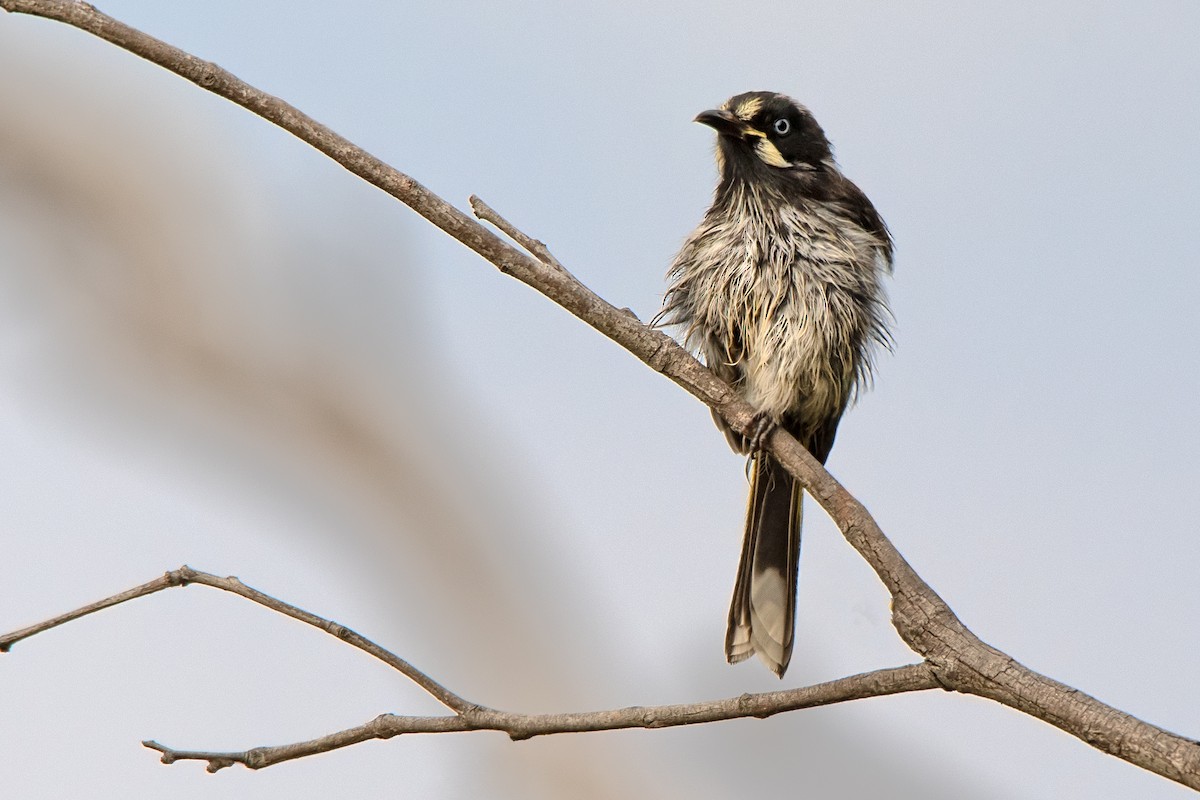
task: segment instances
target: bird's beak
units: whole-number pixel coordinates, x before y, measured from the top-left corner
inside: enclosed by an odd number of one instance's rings
[[[712,128],[722,135],[741,136],[744,123],[729,111],[713,109],[702,112],[695,117],[694,121]]]
[[[729,111],[716,109],[705,111],[696,116],[694,121],[712,128],[722,135],[740,138],[752,136],[762,137],[764,135]]]

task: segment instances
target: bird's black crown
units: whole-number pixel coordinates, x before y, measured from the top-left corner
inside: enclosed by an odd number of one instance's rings
[[[823,130],[807,109],[785,95],[764,91],[741,93],[731,98],[718,109],[702,112],[695,120],[715,129],[720,135],[720,149],[732,165],[743,160],[745,156],[752,155],[761,163],[780,169],[818,169],[833,159],[831,148]]]

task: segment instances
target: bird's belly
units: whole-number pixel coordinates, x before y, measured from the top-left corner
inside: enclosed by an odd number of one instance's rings
[[[841,415],[851,397],[871,330],[870,306],[863,301],[876,277],[873,266],[876,255],[864,238],[862,244],[840,233],[834,226],[810,222],[808,227],[788,224],[761,236],[741,228],[730,229],[708,243],[708,252],[722,254],[708,263],[708,274],[696,282],[705,288],[694,296],[693,319],[707,345],[705,355],[711,365],[718,358],[735,375],[739,390],[748,403],[780,420],[791,417],[817,427]]]
[[[778,419],[793,417],[815,424],[840,415],[853,388],[855,359],[845,324],[820,297],[821,291],[811,296],[801,296],[779,307],[776,312],[758,319],[752,329],[744,332],[745,351],[741,365],[744,377],[743,394],[748,403]]]

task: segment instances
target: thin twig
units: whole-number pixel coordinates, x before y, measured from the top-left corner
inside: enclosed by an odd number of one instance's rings
[[[166,589],[195,583],[205,585],[238,595],[265,607],[317,628],[357,648],[399,671],[451,710],[459,714],[469,714],[478,710],[479,706],[464,699],[440,684],[405,660],[343,625],[311,613],[247,586],[235,577],[221,577],[194,569],[185,565],[150,582],[43,622],[0,637],[0,652],[6,652],[18,641],[103,609]]]
[[[175,586],[182,585],[179,571],[172,571],[156,579],[121,593],[16,631],[0,636],[0,653],[7,653],[15,643],[95,612]]]
[[[491,223],[545,265],[562,273],[579,282],[549,250],[543,242],[526,234],[509,222],[475,194],[468,199],[473,212],[477,218]]]
[[[469,719],[463,715],[423,717],[384,714],[362,725],[311,740],[279,746],[259,747],[237,752],[182,751],[151,740],[142,744],[163,754],[160,761],[168,764],[183,760],[207,760],[210,773],[239,762],[254,770],[292,759],[325,752],[374,739],[386,739],[403,734],[461,732],[475,730],[502,731],[515,741],[539,736],[639,728],[651,729],[684,726],[750,717],[767,717],[778,713],[873,697],[941,688],[931,668],[924,662],[850,676],[813,686],[781,691],[753,694],[699,703],[626,708],[602,711],[553,714],[525,714],[491,710],[474,713]]]
[[[381,660],[421,686],[456,713],[451,716],[411,716],[384,714],[365,724],[303,742],[231,752],[177,750],[148,739],[142,745],[160,752],[164,765],[186,760],[207,761],[209,773],[239,763],[255,770],[292,759],[330,751],[373,739],[386,739],[406,733],[437,733],[488,730],[504,732],[515,741],[538,736],[635,728],[664,728],[750,717],[763,718],[784,712],[878,696],[943,688],[930,664],[924,662],[859,674],[808,687],[693,703],[556,714],[527,714],[502,711],[467,702],[396,655],[339,624],[323,618],[245,585],[235,577],[224,578],[185,566],[140,586],[0,638],[5,649],[15,642],[117,604],[169,588],[196,583],[224,590],[323,630]]]
[[[331,751],[374,739],[387,739],[403,733],[424,733],[457,732],[472,730],[472,726],[462,716],[413,717],[385,714],[363,725],[310,740],[286,745],[258,747],[236,752],[221,752],[177,750],[152,740],[142,741],[143,746],[161,753],[160,761],[165,764],[189,760],[208,761],[207,771],[211,773],[239,763],[256,770],[286,761]]]
[[[1046,721],[1102,750],[1195,789],[1200,789],[1200,743],[1148,724],[1028,668],[977,638],[898,552],[863,505],[842,486],[792,437],[778,427],[766,443],[768,449],[830,515],[851,545],[864,557],[893,597],[893,624],[903,640],[927,661],[944,687],[987,697]],[[355,174],[393,196],[507,274],[531,286],[703,401],[736,431],[746,433],[756,411],[666,335],[640,323],[636,317],[608,303],[569,275],[521,252],[410,177],[393,168],[286,103],[243,82],[225,70],[108,17],[85,3],[62,0],[0,0],[0,8],[61,21],[115,44],[257,114],[300,138]]]

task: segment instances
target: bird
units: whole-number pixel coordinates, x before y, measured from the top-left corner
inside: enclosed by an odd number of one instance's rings
[[[842,414],[871,379],[874,352],[892,346],[889,308],[883,281],[892,272],[894,244],[888,228],[867,195],[841,173],[823,129],[807,108],[779,92],[753,91],[735,95],[718,108],[702,112],[693,120],[717,132],[716,161],[719,179],[710,208],[682,246],[667,272],[668,286],[656,324],[681,328],[683,343],[757,411],[749,437],[734,430],[712,412],[734,451],[748,456],[749,495],[741,554],[728,620],[724,654],[731,665],[755,655],[781,679],[788,667],[793,650],[803,488],[762,446],[777,426],[789,432],[823,465],[828,458]]]

